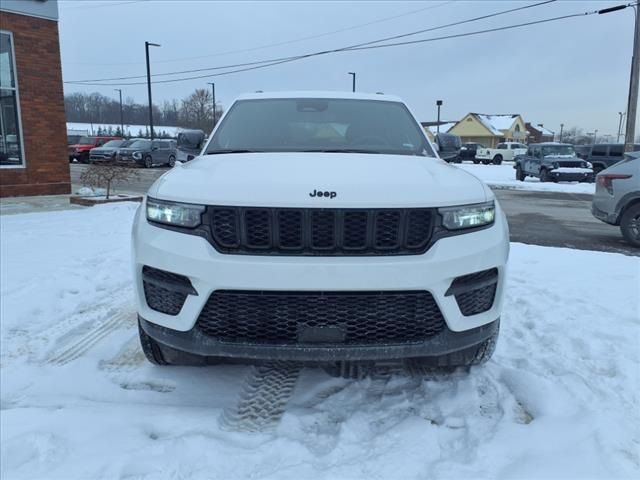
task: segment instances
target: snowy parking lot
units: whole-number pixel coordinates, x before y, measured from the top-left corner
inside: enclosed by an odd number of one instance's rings
[[[454,165],[471,173],[481,179],[493,188],[500,188],[535,191],[558,192],[593,194],[595,191],[595,183],[566,182],[552,182],[542,183],[538,178],[528,177],[522,182],[515,179],[515,170],[513,167],[513,162],[505,162],[500,165],[476,165],[468,162]]]
[[[322,370],[282,363],[263,366],[155,367],[146,362],[138,346],[130,267],[130,226],[137,204],[122,204],[75,210],[2,216],[0,406],[1,478],[6,479],[101,479],[292,478],[640,478],[640,299],[640,258],[617,254],[512,244],[508,287],[497,352],[489,364],[466,371],[438,374],[386,365],[360,380],[334,378]],[[472,171],[513,172],[512,166],[461,166]],[[590,188],[594,185],[547,185],[551,187]]]

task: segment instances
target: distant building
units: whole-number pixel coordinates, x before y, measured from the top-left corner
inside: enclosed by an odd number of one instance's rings
[[[57,0],[0,0],[0,196],[63,194],[70,192],[70,183],[58,27],[58,9]]]
[[[533,124],[526,122],[526,128],[528,132],[528,143],[553,142],[555,137],[555,133],[547,128],[544,128],[542,124],[538,124],[537,126],[533,126]]]
[[[522,117],[518,114],[491,114],[469,113],[447,131],[450,133],[460,136],[463,143],[469,142],[482,144],[486,147],[494,148],[499,143],[508,141],[525,142],[527,137],[527,131]]]

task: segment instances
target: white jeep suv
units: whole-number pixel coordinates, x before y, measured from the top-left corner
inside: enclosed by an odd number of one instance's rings
[[[411,359],[435,366],[454,366],[481,363],[491,357],[498,334],[509,246],[507,221],[491,190],[476,177],[439,159],[416,119],[401,100],[387,95],[295,92],[274,94],[260,93],[239,97],[224,115],[199,157],[166,173],[154,183],[137,214],[133,229],[133,257],[141,344],[148,359],[155,364],[202,364],[214,360],[290,360],[319,363]]]

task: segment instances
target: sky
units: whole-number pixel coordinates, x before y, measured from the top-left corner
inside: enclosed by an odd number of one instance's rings
[[[443,99],[442,120],[458,120],[468,113],[520,113],[527,122],[541,124],[553,131],[578,126],[588,132],[598,129],[598,136],[618,133],[619,112],[626,110],[634,30],[634,11],[630,8],[605,15],[584,16],[522,28],[396,47],[336,53],[239,73],[153,85],[154,103],[188,96],[195,88],[211,88],[206,82],[215,82],[217,101],[225,108],[240,94],[253,91],[312,90],[350,91],[352,71],[357,73],[357,91],[390,93],[402,97],[422,122],[436,119],[436,100]],[[484,1],[292,1],[230,2],[203,0],[59,0],[61,50],[64,81],[69,81],[145,75],[144,40],[161,44],[150,51],[152,74],[226,66],[337,48],[446,24],[538,2]],[[626,1],[569,1],[558,1],[509,14],[403,38],[396,41],[432,38],[606,8]],[[147,102],[146,85],[79,86],[66,83],[65,92],[97,92],[117,98],[116,88],[139,103]],[[221,70],[160,77],[156,80],[226,72]],[[112,82],[144,82],[145,78]]]

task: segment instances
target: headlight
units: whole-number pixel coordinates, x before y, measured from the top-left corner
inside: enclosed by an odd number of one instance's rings
[[[488,225],[494,222],[495,216],[495,203],[492,201],[486,203],[453,207],[438,208],[438,210],[442,218],[442,223],[445,228],[449,230],[455,230],[478,227]]]
[[[593,167],[592,163],[590,162],[582,162],[582,168],[587,168],[592,169]]]
[[[132,155],[133,158],[136,159],[141,159],[142,157],[142,156],[141,152],[134,152]]]
[[[146,216],[149,221],[156,222],[181,227],[194,228],[201,224],[201,215],[205,210],[205,206],[159,200],[148,198],[146,205]]]
[[[553,168],[553,169],[557,169],[561,167],[560,166],[558,162],[555,162],[552,164]]]

